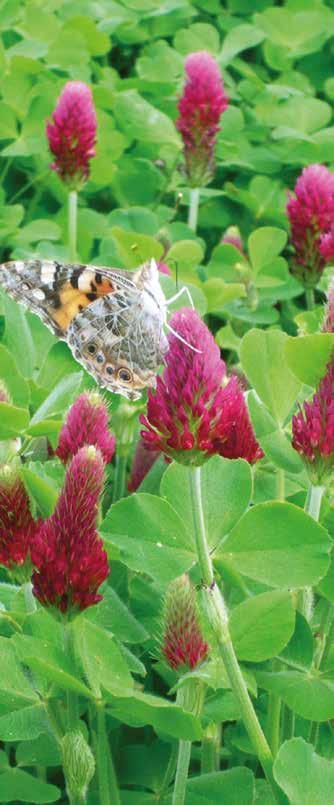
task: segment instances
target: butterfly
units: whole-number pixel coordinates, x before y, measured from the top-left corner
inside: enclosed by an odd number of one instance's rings
[[[133,400],[139,399],[144,388],[148,387],[155,388],[157,371],[168,349],[168,341],[164,331],[165,326],[183,341],[167,322],[167,305],[184,292],[189,293],[188,288],[182,288],[167,302],[160,284],[158,267],[153,259],[146,262],[134,272],[118,269],[82,264],[63,264],[55,261],[37,260],[27,261],[12,261],[0,265],[0,284],[8,294],[38,316],[58,338],[67,343],[74,357],[94,378],[100,386]]]

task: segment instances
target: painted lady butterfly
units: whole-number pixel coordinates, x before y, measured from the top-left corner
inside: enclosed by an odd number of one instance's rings
[[[0,265],[0,283],[8,294],[39,316],[52,332],[67,343],[75,357],[94,378],[100,386],[133,400],[140,398],[142,388],[155,387],[157,370],[168,348],[168,342],[164,332],[164,325],[171,330],[166,320],[167,303],[159,281],[159,272],[154,260],[149,261],[133,272],[90,265],[72,264],[63,264],[53,261],[34,260],[9,262]],[[169,302],[187,290],[182,288]]]

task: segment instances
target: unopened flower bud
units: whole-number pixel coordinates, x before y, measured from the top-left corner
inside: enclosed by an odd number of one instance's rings
[[[81,732],[77,730],[68,733],[63,737],[61,747],[64,773],[66,781],[66,787],[69,798],[74,797],[85,799],[90,782],[94,775],[95,769],[95,762],[93,754],[87,742]]]
[[[176,670],[180,669],[187,670],[193,669],[206,658],[208,651],[208,646],[203,637],[199,622],[195,590],[186,574],[184,574],[169,584],[165,599],[163,615],[163,638],[162,653],[165,659],[172,669]]]

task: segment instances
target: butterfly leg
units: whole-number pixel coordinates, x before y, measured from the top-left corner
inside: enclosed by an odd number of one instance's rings
[[[197,353],[201,354],[203,351],[195,347],[188,342],[176,331],[172,328],[168,322],[166,322],[165,325],[168,330],[180,341],[192,350]]]
[[[180,297],[185,294],[188,298],[188,300],[192,309],[196,309],[195,308],[189,289],[185,286],[183,286],[177,293],[170,298],[166,300],[166,306],[167,306],[178,299]]]

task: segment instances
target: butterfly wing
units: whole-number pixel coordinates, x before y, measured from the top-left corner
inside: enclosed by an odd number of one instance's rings
[[[74,356],[99,383],[110,390],[132,399],[140,398],[140,391],[147,386],[154,386],[157,370],[167,346],[163,330],[164,315],[163,306],[164,298],[159,284],[157,268],[153,260],[139,268],[135,273],[91,265],[63,264],[53,261],[34,260],[30,261],[14,261],[0,265],[0,283],[10,295],[40,317],[53,333],[67,342]]]
[[[66,334],[70,324],[74,317],[100,297],[115,292],[120,285],[129,290],[137,289],[128,272],[90,265],[74,264],[62,264],[55,261],[31,260],[33,261],[13,261],[0,265],[0,285],[17,301],[22,303],[30,310],[39,316],[55,335],[66,340]]]

